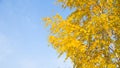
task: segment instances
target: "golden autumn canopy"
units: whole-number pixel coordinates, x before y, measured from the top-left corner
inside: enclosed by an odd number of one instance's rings
[[[50,26],[50,30],[49,41],[52,45],[57,51],[60,55],[64,53],[66,54],[66,58],[70,58],[74,65],[73,67],[76,68],[120,68],[120,0],[59,0],[56,2],[59,2],[62,7],[65,8],[76,9],[69,15],[68,15],[66,19],[64,19],[58,14],[52,17],[50,17],[44,18],[44,22],[45,21],[47,26]]]

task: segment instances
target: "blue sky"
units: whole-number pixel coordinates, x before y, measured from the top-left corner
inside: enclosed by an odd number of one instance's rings
[[[69,59],[65,63],[64,60],[65,56],[63,55],[62,57],[58,59],[58,55],[56,52],[52,47],[48,47],[48,43],[47,38],[49,34],[49,30],[48,29],[44,27],[44,22],[41,20],[43,17],[55,15],[57,13],[61,14],[65,18],[70,12],[70,10],[69,9],[63,10],[65,9],[61,9],[61,7],[54,4],[55,0],[0,0],[0,68],[72,68],[72,65]]]

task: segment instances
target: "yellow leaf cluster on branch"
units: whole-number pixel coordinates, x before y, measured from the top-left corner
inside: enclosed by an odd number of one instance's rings
[[[58,0],[57,2],[61,3],[63,8],[65,8],[67,7],[71,9],[76,9],[69,15],[68,15],[66,19],[64,19],[58,14],[52,17],[44,18],[44,22],[45,21],[47,26],[50,26],[50,32],[49,41],[52,45],[60,54],[60,55],[64,53],[66,54],[66,58],[70,58],[74,65],[74,68],[120,68],[120,0]]]

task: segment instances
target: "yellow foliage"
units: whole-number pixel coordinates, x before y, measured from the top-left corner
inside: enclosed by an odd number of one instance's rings
[[[56,50],[61,54],[66,53],[66,57],[69,58],[70,58],[74,65],[74,68],[120,68],[120,0],[58,0],[59,3],[61,3],[63,8],[69,7],[70,9],[74,8],[76,10],[69,15],[68,15],[66,19],[64,19],[58,14],[52,17],[50,17],[44,18],[44,22],[45,21],[47,26],[50,26],[50,32],[49,41]],[[111,45],[112,44],[114,45]]]

